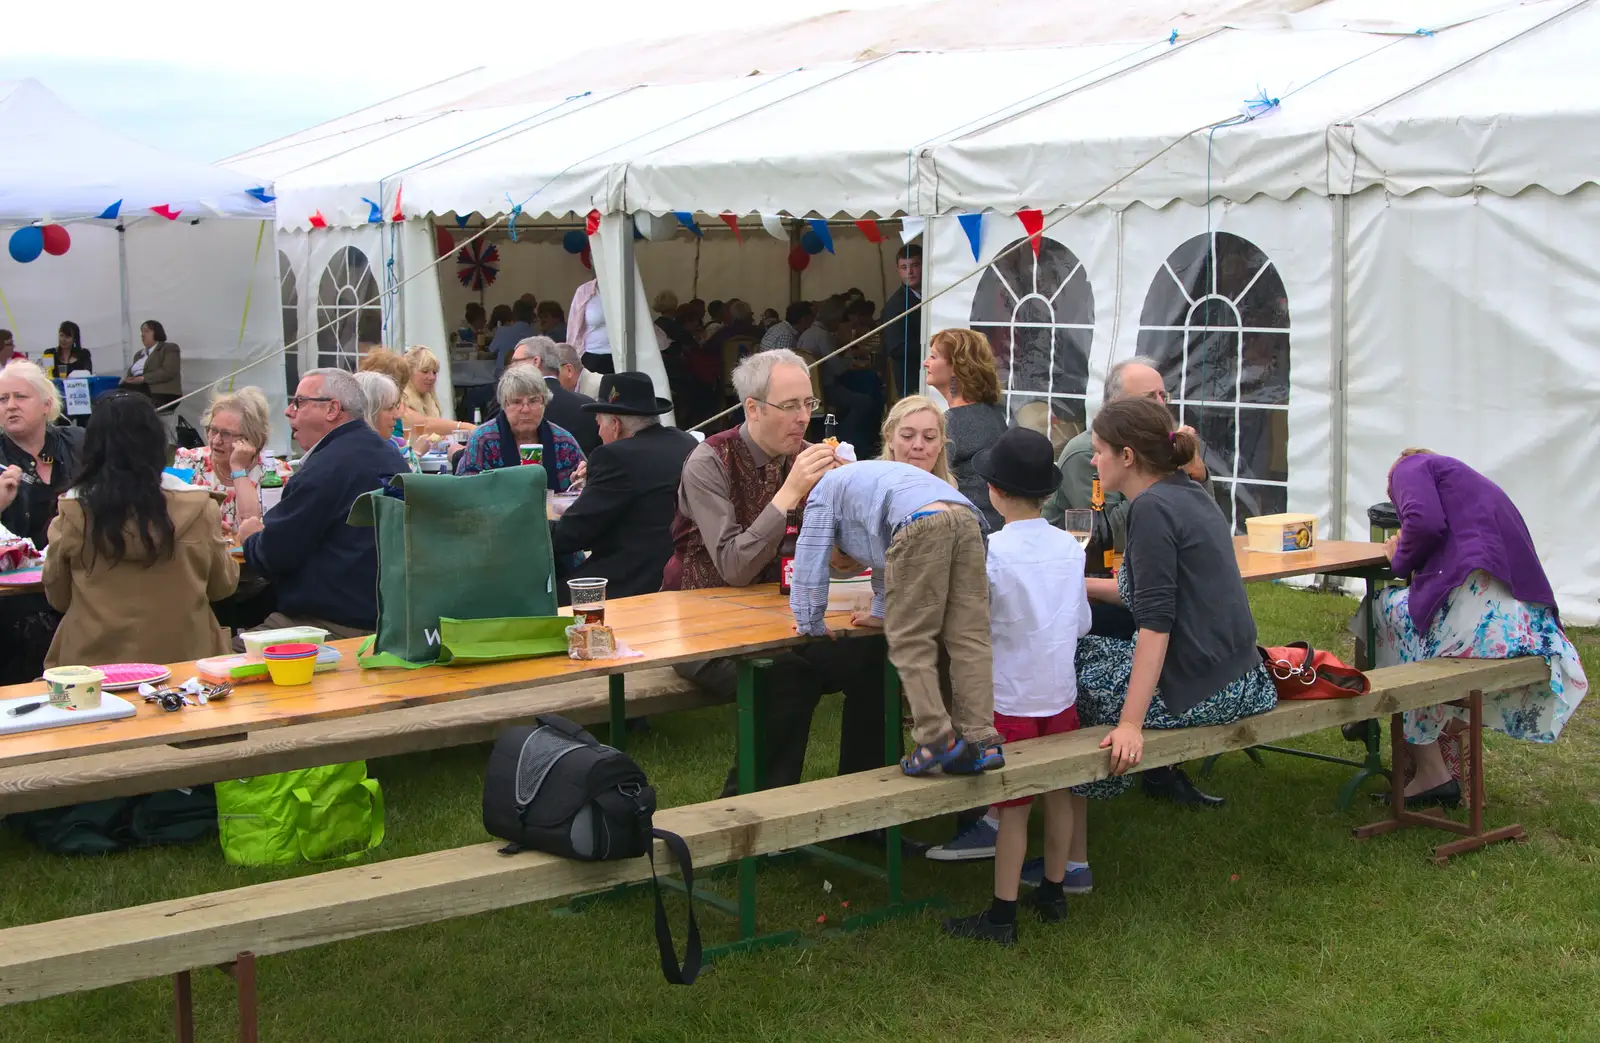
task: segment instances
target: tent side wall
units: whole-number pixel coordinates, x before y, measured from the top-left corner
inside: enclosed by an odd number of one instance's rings
[[[1600,442],[1594,403],[1600,400],[1600,367],[1593,347],[1600,342],[1600,189],[1590,184],[1562,197],[1534,188],[1509,198],[1486,192],[1452,198],[1425,190],[1399,198],[1374,187],[1351,198],[1349,245],[1348,525],[1350,533],[1366,532],[1365,506],[1386,499],[1386,472],[1402,448],[1420,446],[1465,460],[1503,487],[1526,518],[1566,622],[1582,625],[1600,623],[1600,545],[1593,539],[1593,520],[1600,511],[1600,487],[1592,478]]]
[[[254,384],[265,392],[273,425],[272,445],[286,445],[289,432],[283,414],[285,394],[279,353],[283,344],[278,301],[278,269],[270,221],[210,220],[191,225],[186,222],[143,221],[130,225],[126,233],[130,315],[136,346],[138,325],[149,318],[162,322],[170,339],[181,346],[183,393],[194,395],[179,405],[178,412],[197,427],[214,392],[203,387],[256,360],[263,361],[221,384],[218,390]],[[96,360],[98,372],[111,373],[115,355]]]
[[[1217,481],[1219,500],[1240,528],[1245,516],[1288,509],[1316,514],[1327,531],[1336,465],[1331,446],[1331,312],[1333,205],[1328,198],[1304,191],[1283,202],[1261,196],[1241,204],[1134,206],[1122,211],[1086,208],[1045,232],[1037,262],[1015,217],[986,215],[978,269],[965,234],[954,217],[932,218],[927,232],[925,285],[930,295],[957,282],[956,288],[932,303],[923,328],[973,327],[989,335],[1008,381],[1003,391],[1014,421],[1042,431],[1047,406],[1058,451],[1097,411],[1108,367],[1138,353],[1160,361],[1176,406],[1207,442],[1207,463]],[[1024,244],[1009,259],[995,262],[996,254],[1017,241]],[[1015,345],[1018,363],[1008,366]]]

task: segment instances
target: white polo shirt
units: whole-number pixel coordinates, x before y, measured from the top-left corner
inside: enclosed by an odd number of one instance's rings
[[[1009,523],[989,538],[987,555],[994,679],[994,709],[997,714],[1019,717],[1049,717],[1074,706],[1077,698],[1075,655],[1078,638],[1090,632],[1091,618],[1085,583],[1085,554],[1076,539],[1041,518]]]

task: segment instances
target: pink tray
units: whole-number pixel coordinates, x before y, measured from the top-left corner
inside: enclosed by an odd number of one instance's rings
[[[0,573],[0,585],[11,586],[33,585],[42,583],[42,566],[33,568],[4,573]]]

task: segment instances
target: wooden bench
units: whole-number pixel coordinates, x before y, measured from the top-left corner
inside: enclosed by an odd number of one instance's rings
[[[0,815],[315,766],[491,741],[504,726],[528,722],[541,713],[559,713],[586,725],[609,721],[608,678],[594,678],[446,703],[265,730],[234,741],[202,745],[147,747],[0,769]],[[625,698],[630,716],[642,716],[713,705],[723,701],[678,676],[672,669],[662,668],[628,674]]]
[[[240,985],[241,1039],[254,1040],[254,958],[266,955],[645,880],[650,872],[646,859],[586,864],[539,854],[499,855],[499,843],[486,843],[213,893],[0,931],[0,1003],[19,1002],[170,974],[179,974],[180,1025],[190,968],[215,965],[231,967]],[[1100,727],[1009,746],[1004,770],[963,778],[909,778],[894,767],[660,811],[655,823],[684,836],[698,866],[712,866],[1087,782],[1106,776],[1109,755],[1098,747],[1108,728]],[[1224,726],[1145,733],[1144,767],[1172,764],[1469,696],[1480,705],[1482,696],[1547,682],[1549,669],[1541,658],[1513,660],[1435,660],[1372,671],[1373,693],[1356,699],[1284,703],[1272,711]],[[1521,838],[1512,826],[1477,840]],[[1437,824],[1396,819],[1398,825]]]

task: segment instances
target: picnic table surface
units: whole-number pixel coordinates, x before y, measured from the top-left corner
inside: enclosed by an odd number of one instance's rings
[[[264,681],[239,685],[228,699],[170,712],[131,696],[138,712],[131,718],[0,736],[0,768],[147,746],[229,741],[260,730],[468,698],[703,659],[774,651],[809,640],[794,634],[787,600],[773,584],[654,593],[607,602],[607,622],[639,657],[584,661],[555,656],[479,665],[363,670],[356,660],[363,638],[330,642],[344,654],[338,669],[317,675],[310,684],[286,689]],[[1242,537],[1235,539],[1240,571],[1247,582],[1369,568],[1387,563],[1380,543],[1325,541],[1306,551],[1280,554],[1247,551]],[[0,687],[0,700],[40,694],[43,687],[38,683]],[[171,664],[174,683],[195,675],[194,663]],[[852,629],[847,613],[829,615],[829,623],[838,633]]]

